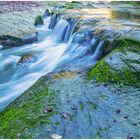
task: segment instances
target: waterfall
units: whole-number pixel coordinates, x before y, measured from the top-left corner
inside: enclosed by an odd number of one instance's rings
[[[57,23],[53,31],[52,37],[55,41],[59,43],[64,41],[63,40],[63,39],[65,35],[65,33],[67,29],[69,24],[66,20],[60,19]]]
[[[53,31],[52,38],[54,38],[54,40],[58,43],[65,42],[66,44],[69,40],[72,34],[74,28],[77,21],[77,19],[70,19],[70,21],[62,19],[59,19],[59,20],[54,27]],[[52,20],[51,20],[51,22],[55,22]],[[51,25],[53,23],[50,23],[50,24]]]
[[[103,48],[105,47],[107,42],[103,40],[101,40],[97,46],[97,47],[94,52],[92,56],[92,57],[94,60],[98,60],[101,55],[102,51],[103,53]]]
[[[52,29],[54,28],[56,24],[58,19],[57,20],[58,16],[57,14],[53,14],[51,17],[51,19],[50,23],[49,28]]]
[[[68,42],[69,39],[73,32],[73,30],[76,24],[77,20],[78,19],[70,19],[68,28],[67,29],[63,40],[65,41],[63,42]]]
[[[0,50],[0,79],[0,110],[4,108],[13,101],[32,85],[41,77],[53,71],[58,70],[72,70],[85,68],[94,65],[101,54],[102,55],[103,50],[106,45],[106,41],[100,41],[93,36],[93,30],[89,29],[85,29],[78,32],[72,35],[75,26],[77,22],[77,18],[67,20],[63,19],[57,14],[50,15],[46,13],[46,18],[45,15],[43,19],[45,24],[37,27],[38,37],[38,42],[14,48],[10,48],[6,50]],[[28,58],[34,61],[24,61],[20,64],[18,63],[22,58],[23,56]]]

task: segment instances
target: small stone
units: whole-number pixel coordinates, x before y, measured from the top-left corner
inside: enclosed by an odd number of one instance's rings
[[[57,134],[52,134],[51,138],[52,136],[52,139],[61,139],[63,137]]]
[[[128,132],[127,139],[134,139],[134,137],[129,133]]]
[[[117,109],[116,112],[117,113],[119,114],[120,113],[120,109]]]
[[[66,120],[67,119],[70,117],[66,114],[63,114],[63,116]]]
[[[76,110],[77,109],[76,106],[72,106],[71,109]]]
[[[129,118],[127,117],[129,116],[124,116],[125,119]]]

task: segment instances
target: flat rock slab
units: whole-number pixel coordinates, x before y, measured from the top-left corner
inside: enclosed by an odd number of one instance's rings
[[[140,138],[140,126],[139,121],[140,113],[138,108],[140,107],[139,100],[140,100],[139,91],[136,89],[125,87],[127,88],[121,89],[116,86],[110,85],[106,85],[100,84],[98,85],[94,82],[87,82],[83,74],[78,74],[77,76],[73,76],[70,78],[55,79],[51,81],[50,86],[57,94],[58,101],[58,114],[52,117],[52,123],[59,122],[61,123],[56,126],[51,126],[50,134],[55,133],[64,137],[65,138],[129,138],[127,137]],[[68,117],[61,117],[61,114],[66,114],[64,115]]]
[[[14,3],[16,2],[0,2],[0,36],[3,35],[9,35],[17,37],[21,37],[21,38],[26,36],[30,34],[34,34],[36,33],[36,29],[34,25],[34,21],[36,16],[38,15],[42,15],[47,8],[48,7],[47,2],[25,2],[25,3],[20,2]]]

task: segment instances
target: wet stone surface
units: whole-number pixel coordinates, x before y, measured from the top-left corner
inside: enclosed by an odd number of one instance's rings
[[[71,78],[53,79],[49,79],[49,85],[51,89],[55,90],[56,94],[57,102],[57,113],[51,117],[51,125],[45,124],[40,127],[36,127],[34,130],[34,134],[36,134],[35,138],[43,138],[47,132],[49,138],[54,134],[60,135],[64,138],[129,138],[127,137],[135,138],[139,138],[140,136],[139,134],[140,126],[139,122],[140,112],[137,111],[140,106],[139,99],[140,99],[139,90],[127,87],[121,90],[119,87],[105,84],[98,84],[98,85],[94,82],[88,82],[84,80],[84,74],[79,74],[76,76],[72,76]],[[47,81],[43,82],[48,83],[48,79]]]

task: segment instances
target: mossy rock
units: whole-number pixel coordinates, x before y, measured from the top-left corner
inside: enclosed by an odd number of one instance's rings
[[[122,84],[135,86],[139,87],[140,86],[139,82],[140,80],[140,71],[133,68],[131,64],[128,64],[128,60],[122,60],[126,66],[121,70],[119,70],[119,71],[113,68],[113,66],[110,66],[106,61],[107,58],[112,55],[116,52],[121,52],[126,55],[128,53],[126,53],[127,51],[132,52],[138,54],[140,53],[140,42],[136,40],[131,38],[122,37],[116,40],[115,41],[115,47],[112,47],[112,51],[107,49],[107,53],[110,52],[112,52],[109,54],[101,60],[94,66],[90,69],[87,75],[87,79],[89,79],[90,80],[95,78],[98,82],[113,83],[117,83]],[[133,61],[135,60],[130,60]],[[139,64],[138,61],[137,63]],[[122,59],[121,57],[120,59]]]
[[[113,69],[108,63],[103,60],[100,60],[97,64],[90,69],[87,75],[87,79],[91,80],[92,79],[96,79],[97,82],[114,83],[126,85],[130,85],[139,87],[140,85],[139,83],[140,79],[140,71],[133,71],[129,68],[125,68],[120,71]]]
[[[65,4],[65,8],[68,9],[81,8],[82,7],[82,3],[71,1],[73,2],[68,2]]]
[[[2,112],[0,114],[0,138],[33,138],[33,137],[35,134],[34,130],[38,127],[42,126],[44,124],[50,124],[51,122],[50,117],[56,114],[55,95],[55,93],[54,92],[49,90],[47,85],[42,81],[39,81],[34,85],[22,95],[18,98],[6,109]],[[50,105],[52,109],[50,110]],[[48,137],[46,133],[46,138]],[[47,111],[48,106],[49,108]]]
[[[39,25],[43,25],[44,23],[42,18],[43,17],[39,15],[39,17],[38,15],[35,19],[35,23],[34,24],[35,26]]]
[[[35,61],[35,57],[30,54],[24,54],[18,62],[18,64],[29,63],[31,63]]]
[[[124,52],[126,50],[132,51],[135,52],[140,53],[140,41],[139,41],[132,38],[122,37],[116,40],[116,42],[117,48]]]

